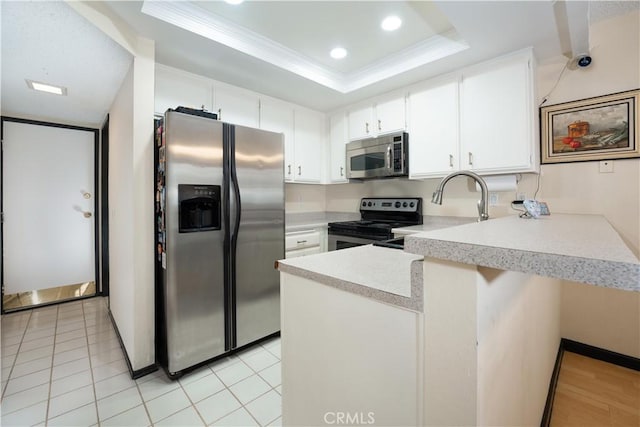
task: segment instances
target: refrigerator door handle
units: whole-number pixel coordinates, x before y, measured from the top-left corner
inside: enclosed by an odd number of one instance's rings
[[[230,273],[231,279],[230,300],[230,309],[231,327],[230,336],[231,340],[230,345],[232,349],[237,347],[236,318],[236,260],[238,236],[241,218],[241,198],[238,181],[237,174],[235,154],[235,127],[230,126],[229,139],[229,177],[230,197],[229,204],[231,208],[230,217]]]

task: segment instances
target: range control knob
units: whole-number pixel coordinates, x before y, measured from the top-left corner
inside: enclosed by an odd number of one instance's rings
[[[407,202],[403,202],[403,206],[405,209],[408,205],[408,203]]]
[[[362,205],[364,208],[367,204],[367,202],[363,201],[362,204]]]
[[[370,207],[372,206],[372,202],[368,202],[367,206],[368,204],[368,207]]]
[[[412,208],[414,207],[415,203],[414,202],[410,202],[409,206]]]
[[[395,208],[400,208],[401,206],[401,202],[397,201],[395,203]]]

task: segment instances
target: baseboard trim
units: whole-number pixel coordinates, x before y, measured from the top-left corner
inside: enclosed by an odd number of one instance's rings
[[[555,393],[563,357],[565,351],[571,352],[633,370],[640,371],[640,359],[575,341],[565,338],[561,338],[557,356],[553,372],[550,381],[548,394],[541,422],[541,427],[549,427],[551,418]]]
[[[125,361],[127,365],[130,375],[133,380],[140,378],[158,370],[157,364],[152,364],[137,370],[133,370],[130,359],[116,323],[114,318],[110,309],[108,311],[109,317],[113,326],[122,350],[125,356]]]
[[[545,405],[541,422],[541,427],[548,427],[550,426],[552,410],[554,401],[556,388],[559,376],[563,358],[564,352],[563,339],[562,338],[559,346],[557,355],[554,367],[550,381],[548,393],[547,398]]]
[[[563,338],[561,344],[564,350],[592,358],[627,368],[637,371],[640,371],[640,359],[604,349]]]

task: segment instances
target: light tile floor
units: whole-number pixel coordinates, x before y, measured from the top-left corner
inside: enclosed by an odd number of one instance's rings
[[[150,426],[274,426],[281,425],[281,409],[280,338],[272,339],[210,364],[184,376],[177,381],[170,381],[161,369],[136,381],[131,379],[116,335],[108,315],[105,298],[91,298],[2,316],[1,341],[1,375],[2,397],[0,421],[1,426]]]

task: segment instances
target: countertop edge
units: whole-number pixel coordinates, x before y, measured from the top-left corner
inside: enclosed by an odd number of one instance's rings
[[[640,292],[640,264],[578,257],[567,255],[535,252],[518,249],[504,248],[436,239],[425,237],[407,236],[405,243],[405,251],[418,255],[469,264],[505,270],[516,271],[584,283],[603,287]]]
[[[406,297],[366,286],[325,274],[294,266],[281,262],[278,263],[278,270],[281,272],[304,278],[347,292],[358,295],[391,305],[422,313],[423,311],[423,273],[422,264],[423,260],[412,260],[410,268],[411,292],[411,297]]]

